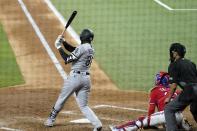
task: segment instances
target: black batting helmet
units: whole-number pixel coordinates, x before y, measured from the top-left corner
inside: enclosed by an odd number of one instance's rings
[[[173,57],[173,52],[172,54],[173,51],[178,53],[178,55],[182,58],[184,58],[186,51],[186,50],[185,46],[179,43],[172,43],[169,50],[170,55],[170,59],[172,63],[174,58]]]
[[[88,29],[83,29],[80,35],[80,39],[82,43],[89,42],[90,44],[93,39],[94,37],[94,34],[92,30]]]

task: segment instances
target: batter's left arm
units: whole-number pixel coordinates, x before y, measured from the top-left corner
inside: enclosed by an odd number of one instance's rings
[[[55,42],[55,46],[58,50],[62,58],[64,59],[65,63],[66,64],[71,62],[75,60],[76,59],[78,58],[72,53],[69,55],[66,53],[65,52],[61,46],[62,42],[63,43],[67,44],[68,49],[71,50],[76,49],[74,47],[70,46],[69,47],[67,43],[65,43],[65,41],[62,35],[59,35]]]

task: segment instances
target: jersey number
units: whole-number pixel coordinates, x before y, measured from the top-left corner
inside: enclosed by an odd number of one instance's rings
[[[88,66],[90,66],[92,62],[93,56],[88,56],[86,63],[86,66],[90,67]]]

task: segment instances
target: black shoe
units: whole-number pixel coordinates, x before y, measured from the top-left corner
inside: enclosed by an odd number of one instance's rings
[[[102,131],[102,127],[97,127],[99,128],[94,128],[94,130],[92,131]]]

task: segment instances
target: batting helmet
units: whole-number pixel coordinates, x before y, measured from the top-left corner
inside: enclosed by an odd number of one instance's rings
[[[170,59],[172,62],[174,58],[173,57],[173,52],[172,54],[173,51],[178,53],[178,55],[182,58],[184,58],[186,51],[186,50],[185,46],[179,43],[172,43],[169,50],[170,55]]]
[[[87,43],[85,42],[91,43],[92,39],[93,41],[94,35],[94,34],[92,30],[88,29],[83,29],[80,35],[80,39],[82,43]]]
[[[169,86],[169,74],[166,72],[161,71],[159,72],[155,75],[155,85],[162,85],[168,88]]]

